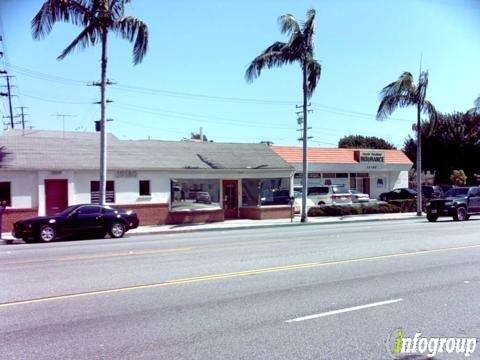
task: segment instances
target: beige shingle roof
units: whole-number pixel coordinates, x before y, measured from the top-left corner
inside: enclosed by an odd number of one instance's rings
[[[126,169],[137,170],[188,169],[268,169],[293,170],[291,166],[270,148],[263,144],[221,143],[211,142],[172,141],[150,140],[120,140],[111,135],[108,142],[108,170],[122,170]],[[30,170],[96,170],[99,166],[99,133],[92,133],[70,132],[66,133],[41,131],[23,136],[21,131],[6,131],[0,137],[0,146],[4,146],[8,154],[5,164],[5,169]]]

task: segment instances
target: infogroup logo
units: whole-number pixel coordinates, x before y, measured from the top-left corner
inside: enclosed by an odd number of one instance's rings
[[[404,329],[398,328],[387,338],[387,349],[392,357],[393,358],[400,358],[409,355],[418,354],[431,358],[439,354],[460,354],[466,357],[470,357],[475,351],[477,343],[477,338],[473,337],[469,338],[452,337],[448,338],[444,337],[422,337],[422,333],[420,332],[415,333],[413,337],[407,337]]]

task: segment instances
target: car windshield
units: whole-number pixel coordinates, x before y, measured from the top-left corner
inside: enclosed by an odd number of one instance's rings
[[[359,194],[361,193],[357,190],[351,189],[350,192],[352,194]]]
[[[348,193],[347,189],[345,188],[347,187],[341,186],[334,186],[333,189],[332,188],[334,194],[343,193]]]
[[[445,193],[445,197],[453,197],[464,196],[468,194],[469,188],[451,188]]]
[[[323,186],[321,187],[312,187],[308,189],[308,195],[321,195],[328,194],[329,192],[329,187],[327,186]]]
[[[55,214],[56,215],[67,215],[80,206],[77,205],[72,206],[68,207],[62,211]]]

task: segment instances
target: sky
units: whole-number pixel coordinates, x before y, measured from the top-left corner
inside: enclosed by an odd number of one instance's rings
[[[382,123],[375,119],[381,89],[407,71],[418,77],[420,68],[429,71],[428,99],[443,113],[469,110],[480,91],[480,0],[248,0],[236,1],[214,0],[132,0],[125,12],[147,23],[149,30],[149,50],[142,63],[134,67],[132,59],[132,44],[113,35],[109,38],[108,78],[116,83],[107,88],[107,98],[113,101],[107,108],[108,130],[121,139],[148,139],[179,140],[202,128],[207,138],[219,142],[250,142],[271,141],[276,145],[300,145],[296,113],[302,101],[302,74],[298,64],[265,70],[253,83],[247,83],[244,76],[248,64],[274,41],[287,41],[288,37],[280,32],[277,20],[280,15],[291,13],[301,22],[310,8],[316,9],[315,57],[322,65],[321,79],[311,100],[309,119],[311,146],[335,147],[342,136],[356,134],[381,137],[401,148],[406,137],[413,134],[412,126],[416,118],[414,109],[400,109]],[[5,69],[12,76],[14,113],[19,115],[21,105],[25,107],[27,125],[37,129],[76,131],[94,131],[94,121],[99,119],[99,87],[87,85],[100,79],[100,45],[73,53],[60,62],[56,58],[82,29],[72,24],[56,23],[51,34],[41,41],[32,40],[30,22],[42,5],[43,0],[0,0],[0,31],[4,56],[0,61],[0,70]],[[2,97],[1,116],[9,115],[7,97]],[[6,85],[5,79],[0,79],[0,85]]]

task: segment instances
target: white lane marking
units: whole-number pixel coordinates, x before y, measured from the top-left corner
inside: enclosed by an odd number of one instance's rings
[[[286,320],[287,323],[296,322],[314,319],[329,316],[343,313],[348,312],[360,310],[373,307],[391,304],[403,301],[404,299],[400,298],[396,299],[384,301],[363,305],[347,308],[326,312],[307,316]]]

